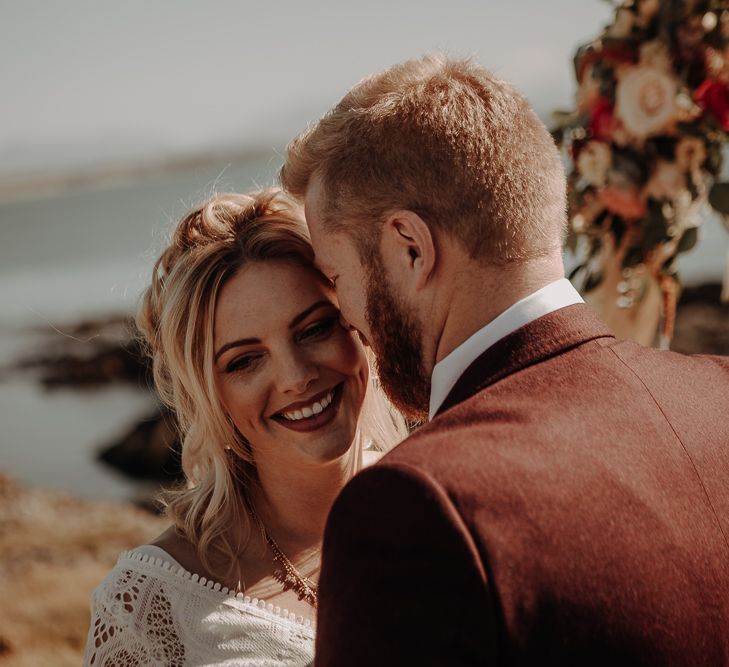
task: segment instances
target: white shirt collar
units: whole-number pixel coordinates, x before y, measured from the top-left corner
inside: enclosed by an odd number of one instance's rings
[[[549,284],[511,306],[467,339],[435,365],[432,374],[429,413],[429,420],[433,417],[459,378],[477,357],[501,339],[529,323],[554,311],[584,301],[568,279],[562,278]]]

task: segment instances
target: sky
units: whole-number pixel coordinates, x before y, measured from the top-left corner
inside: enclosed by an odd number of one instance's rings
[[[546,121],[552,109],[571,106],[575,88],[571,60],[576,47],[594,37],[612,17],[612,6],[601,0],[369,0],[365,2],[322,0],[277,1],[191,0],[0,0],[0,183],[57,171],[153,161],[211,151],[229,152],[282,150],[288,139],[326,111],[359,79],[390,64],[435,50],[472,57],[519,86]]]

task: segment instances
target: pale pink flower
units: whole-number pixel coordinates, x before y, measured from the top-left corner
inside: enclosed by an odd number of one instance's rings
[[[627,70],[620,78],[616,91],[616,101],[615,112],[628,132],[638,138],[644,138],[662,131],[675,119],[677,111],[675,101],[678,89],[677,81],[667,71],[651,66],[638,66]]]

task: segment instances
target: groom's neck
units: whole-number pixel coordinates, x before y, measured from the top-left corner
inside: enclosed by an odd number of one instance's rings
[[[430,358],[433,366],[449,354],[471,336],[492,321],[511,306],[552,282],[565,276],[561,254],[555,253],[549,256],[502,266],[491,265],[483,266],[473,262],[465,262],[450,272],[443,272],[448,282],[440,292],[440,326],[431,342]]]

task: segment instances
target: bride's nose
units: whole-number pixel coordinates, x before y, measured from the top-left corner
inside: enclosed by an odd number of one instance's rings
[[[276,368],[276,384],[278,389],[281,393],[300,394],[304,393],[309,387],[319,376],[319,368],[317,363],[312,359],[302,350],[297,350],[280,358]]]

